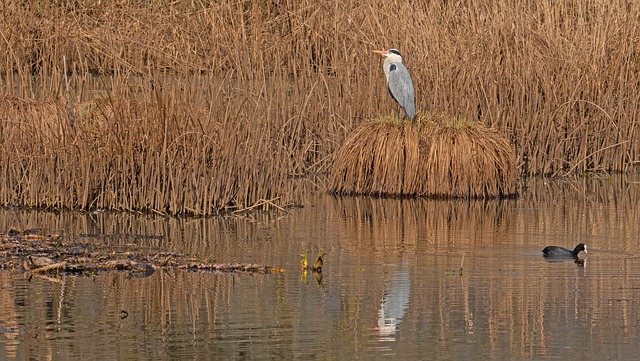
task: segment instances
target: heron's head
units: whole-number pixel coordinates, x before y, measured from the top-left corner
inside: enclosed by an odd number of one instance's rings
[[[401,54],[400,53],[397,49],[390,49],[388,50],[374,50],[374,54],[375,53],[382,55],[387,58],[390,62],[397,62],[402,63],[403,59]]]

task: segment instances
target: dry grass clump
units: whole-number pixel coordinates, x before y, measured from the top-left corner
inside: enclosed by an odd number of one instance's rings
[[[474,123],[461,120],[456,120],[452,122],[435,122],[436,126],[432,128],[431,134],[424,134],[430,138],[430,146],[426,171],[426,177],[430,179],[427,194],[458,197],[485,197],[508,196],[515,194],[515,181],[518,175],[516,163],[515,148],[505,137],[494,129],[486,127],[480,123]]]
[[[452,197],[492,197],[514,195],[517,172],[514,147],[497,132],[478,123],[469,122],[459,118],[433,117],[429,116],[420,120],[419,124],[385,119],[361,124],[348,138],[336,154],[330,180],[332,192],[339,194],[357,194]]]

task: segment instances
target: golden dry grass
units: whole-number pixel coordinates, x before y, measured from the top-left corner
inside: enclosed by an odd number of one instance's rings
[[[201,214],[244,208],[257,204],[287,205],[298,201],[298,190],[291,180],[328,171],[332,154],[362,120],[398,111],[386,92],[380,59],[371,54],[371,49],[397,47],[404,55],[416,89],[417,109],[477,121],[497,130],[515,145],[518,168],[521,174],[565,174],[600,171],[628,171],[640,163],[639,121],[640,107],[640,4],[634,2],[590,0],[573,3],[542,0],[520,3],[481,0],[461,3],[444,1],[392,3],[378,0],[327,2],[281,0],[225,2],[68,1],[7,1],[0,4],[0,86],[4,94],[43,104],[56,104],[58,124],[17,115],[3,118],[0,150],[1,204],[80,208],[98,207]],[[77,108],[97,97],[108,100],[112,112],[83,122]],[[19,133],[27,128],[34,136]]]
[[[77,104],[71,113],[65,113],[67,107],[53,102],[34,102],[11,98],[0,98],[0,120],[4,126],[1,152],[8,157],[0,177],[4,204],[20,204],[31,207],[137,210],[176,214],[184,213],[201,215],[245,208],[259,202],[267,206],[275,202],[263,202],[279,196],[268,192],[273,189],[295,195],[290,189],[290,174],[275,166],[273,162],[292,164],[292,143],[284,133],[265,122],[261,128],[254,125],[254,119],[241,117],[225,124],[212,121],[204,123],[207,117],[204,111],[183,103],[169,103],[159,94],[156,99],[146,101],[130,99],[124,102],[106,98]],[[306,134],[299,130],[298,141],[303,142]],[[294,119],[289,123],[293,128],[300,125]],[[69,121],[69,114],[73,114],[73,127]]]
[[[457,119],[430,116],[420,119],[420,123],[391,121],[385,118],[375,121],[361,124],[345,141],[342,147],[337,151],[330,177],[331,192],[338,194],[349,194],[454,197],[500,197],[514,195],[517,172],[514,147],[499,133],[480,124]]]

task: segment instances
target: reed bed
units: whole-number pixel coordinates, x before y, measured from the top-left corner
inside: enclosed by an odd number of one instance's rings
[[[333,153],[363,120],[398,111],[386,92],[380,59],[371,54],[372,48],[400,48],[414,81],[418,110],[469,119],[497,130],[515,145],[519,173],[561,175],[600,171],[632,171],[640,162],[639,122],[640,106],[640,4],[634,2],[590,0],[575,3],[544,1],[513,2],[480,0],[461,3],[442,1],[391,3],[378,0],[321,2],[288,0],[221,2],[149,2],[134,0],[111,2],[53,0],[49,1],[8,1],[0,4],[2,37],[0,44],[0,87],[7,98],[39,103],[43,109],[56,103],[54,119],[44,121],[10,110],[3,119],[1,139],[1,204],[80,208],[98,207],[201,214],[246,208],[258,204],[282,206],[298,202],[296,180],[328,172]],[[78,106],[107,97],[112,114],[81,120]],[[34,136],[18,134],[27,128]]]
[[[203,215],[248,208],[257,203],[263,204],[262,208],[279,207],[296,202],[296,193],[291,182],[298,161],[295,147],[308,147],[313,140],[302,127],[297,117],[282,126],[293,128],[285,132],[264,121],[260,127],[255,125],[256,119],[243,112],[233,115],[234,122],[219,123],[212,120],[204,110],[171,99],[158,93],[154,98],[135,99],[130,97],[125,101],[107,98],[76,104],[70,112],[59,102],[31,102],[13,98],[0,99],[0,115],[4,125],[2,151],[9,158],[3,164],[3,172],[0,176],[4,204],[19,204],[31,207],[152,211],[168,214],[190,214]],[[289,138],[296,133],[295,141]]]
[[[382,118],[359,126],[345,141],[342,147],[337,151],[330,176],[331,192],[338,194],[356,194],[373,195],[484,198],[514,196],[517,171],[514,148],[504,136],[481,124],[459,119],[429,116],[419,118],[419,123],[405,122],[398,118]]]

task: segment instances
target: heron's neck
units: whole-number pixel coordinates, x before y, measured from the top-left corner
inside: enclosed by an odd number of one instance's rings
[[[387,79],[388,80],[390,73],[390,68],[392,63],[402,63],[402,60],[400,59],[389,57],[387,57],[384,62],[383,64],[383,68],[385,75]]]
[[[386,77],[388,82],[388,80],[390,73],[390,68],[392,61],[388,58],[386,58],[383,64],[383,69]]]

